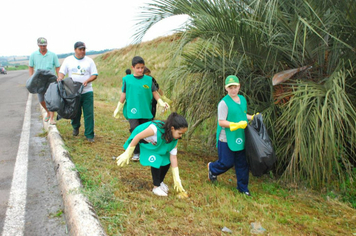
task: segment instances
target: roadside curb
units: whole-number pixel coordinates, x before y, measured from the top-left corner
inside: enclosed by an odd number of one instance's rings
[[[69,234],[75,236],[86,236],[88,235],[107,236],[103,229],[92,205],[86,197],[82,193],[82,187],[78,172],[76,171],[75,166],[68,151],[64,148],[65,146],[62,138],[56,126],[43,121],[43,127],[48,133],[47,138],[50,144],[52,156],[55,166],[54,167],[63,199],[65,215],[68,227]],[[46,112],[41,106],[42,117],[46,117]]]

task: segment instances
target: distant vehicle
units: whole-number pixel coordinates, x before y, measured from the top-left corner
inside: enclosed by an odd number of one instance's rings
[[[5,68],[4,67],[0,67],[0,74],[7,74],[7,72]]]

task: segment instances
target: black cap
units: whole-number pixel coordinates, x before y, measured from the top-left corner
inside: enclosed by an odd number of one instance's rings
[[[78,49],[85,48],[86,48],[85,44],[82,42],[79,41],[74,44],[74,49],[80,48]]]

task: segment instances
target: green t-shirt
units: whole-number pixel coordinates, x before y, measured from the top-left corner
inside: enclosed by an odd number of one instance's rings
[[[160,127],[164,124],[162,121],[156,121],[152,122],[147,122],[136,127],[126,142],[125,141],[124,148],[126,149],[136,135],[146,129],[149,125],[154,124],[157,128],[157,142],[155,145],[151,143],[139,143],[140,147],[140,163],[144,166],[151,166],[155,168],[160,168],[160,166],[165,166],[170,164],[170,151],[176,147],[178,140],[176,139],[169,143],[165,143],[167,142],[161,137],[164,131],[164,129]]]
[[[246,100],[242,95],[238,95],[240,99],[240,104],[236,103],[229,95],[226,95],[222,100],[227,104],[228,110],[227,121],[232,122],[248,121],[247,116],[247,104]],[[228,147],[233,151],[239,151],[244,150],[245,146],[245,134],[244,129],[238,129],[234,131],[230,131],[230,129],[226,128],[225,129]],[[217,142],[219,140],[219,136],[222,128],[219,124],[219,120],[217,123],[217,134],[216,138]]]
[[[56,74],[55,68],[60,67],[60,64],[57,56],[55,53],[48,51],[47,52],[45,55],[42,55],[38,50],[31,54],[29,61],[29,65],[30,67],[34,67],[34,70],[41,69],[46,70],[50,70],[55,76]]]
[[[152,77],[144,75],[143,78],[139,79],[136,78],[132,75],[126,75],[123,80],[125,84],[126,88],[126,102],[123,109],[123,114],[126,119],[152,119],[153,117],[151,110],[153,94],[152,93]]]

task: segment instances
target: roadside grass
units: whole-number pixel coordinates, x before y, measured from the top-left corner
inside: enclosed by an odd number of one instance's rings
[[[189,195],[189,199],[178,199],[173,189],[172,173],[168,172],[165,181],[170,188],[169,197],[158,197],[152,193],[152,182],[150,168],[144,167],[137,163],[132,162],[127,166],[120,168],[112,158],[121,154],[124,150],[122,146],[129,135],[129,125],[125,119],[115,119],[111,116],[116,105],[112,102],[95,98],[95,143],[88,143],[83,134],[85,128],[81,127],[79,136],[73,137],[70,121],[66,120],[57,121],[57,126],[71,155],[82,180],[84,192],[94,206],[101,222],[108,235],[223,235],[221,228],[226,227],[232,230],[232,235],[250,235],[251,223],[259,222],[269,235],[356,235],[356,211],[348,204],[343,203],[333,196],[322,196],[320,193],[296,186],[284,186],[268,175],[258,178],[250,176],[250,190],[254,197],[249,198],[238,193],[236,189],[236,179],[233,169],[218,177],[218,184],[213,184],[208,181],[206,164],[217,159],[217,153],[201,145],[198,139],[180,140],[178,154],[180,174],[183,185]]]

